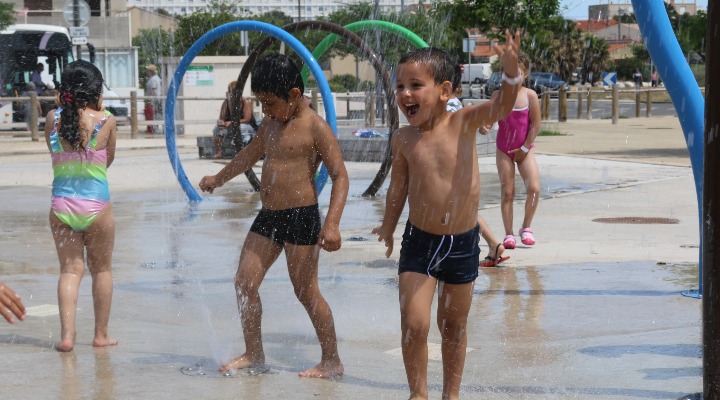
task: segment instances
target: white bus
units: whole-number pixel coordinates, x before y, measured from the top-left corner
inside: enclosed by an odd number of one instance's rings
[[[40,62],[45,66],[41,76],[43,83],[53,82],[56,88],[59,87],[62,71],[66,65],[74,60],[71,39],[67,28],[53,25],[25,24],[10,25],[7,29],[0,31],[0,97],[0,130],[9,130],[15,128],[25,128],[25,107],[23,102],[13,101],[6,101],[1,97],[12,97],[21,96],[25,91],[31,75]]]

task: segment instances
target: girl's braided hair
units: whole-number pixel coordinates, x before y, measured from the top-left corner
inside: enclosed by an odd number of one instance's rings
[[[80,133],[82,128],[79,121],[79,110],[84,110],[89,104],[99,108],[99,101],[102,94],[103,78],[99,69],[90,62],[83,60],[78,60],[67,65],[61,76],[61,82],[58,95],[59,104],[62,108],[61,117],[61,125],[59,129],[59,137],[66,139],[74,149],[80,149],[82,140]]]

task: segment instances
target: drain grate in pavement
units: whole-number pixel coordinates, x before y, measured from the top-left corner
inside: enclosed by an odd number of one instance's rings
[[[675,224],[679,223],[679,220],[671,218],[645,217],[616,217],[614,218],[599,218],[593,219],[593,222],[605,223],[614,224]]]

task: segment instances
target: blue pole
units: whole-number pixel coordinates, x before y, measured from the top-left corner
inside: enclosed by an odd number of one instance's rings
[[[239,31],[253,31],[268,34],[288,44],[304,61],[308,65],[316,80],[323,100],[326,119],[337,138],[336,112],[330,88],[319,64],[308,49],[299,41],[289,33],[273,25],[258,21],[234,21],[214,28],[198,39],[188,50],[180,61],[168,89],[165,105],[165,123],[166,145],[172,168],[181,186],[191,202],[198,202],[203,200],[189,181],[185,173],[178,155],[175,137],[175,127],[174,123],[176,99],[184,74],[194,58],[210,43],[218,38],[227,34]],[[320,171],[315,178],[315,184],[319,195],[324,187],[329,176],[327,169],[323,163]]]
[[[695,183],[698,205],[699,235],[702,238],[702,197],[704,125],[704,99],[695,79],[676,38],[666,11],[663,0],[632,0],[634,10],[645,44],[670,96],[681,124],[689,152]],[[699,288],[696,293],[693,289],[682,294],[691,297],[700,297],[702,292],[702,241],[700,240],[699,257]]]

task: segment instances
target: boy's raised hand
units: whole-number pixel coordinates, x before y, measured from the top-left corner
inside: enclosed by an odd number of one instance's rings
[[[521,43],[520,32],[516,31],[513,37],[509,30],[505,30],[506,42],[504,45],[494,44],[494,50],[499,57],[502,68],[508,78],[515,78],[520,73],[517,61]]]

